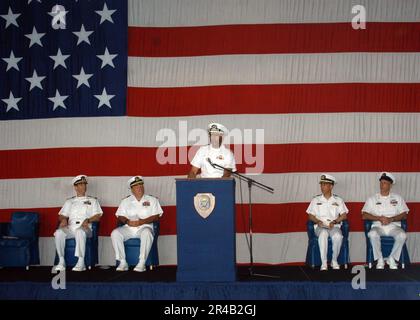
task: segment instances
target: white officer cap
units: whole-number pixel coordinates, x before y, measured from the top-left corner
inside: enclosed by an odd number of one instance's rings
[[[326,183],[330,183],[334,185],[336,182],[336,180],[334,176],[327,174],[323,174],[320,176],[320,180],[319,183],[323,183],[322,182]]]
[[[130,178],[127,183],[128,184],[128,188],[130,188],[136,185],[142,185],[144,184],[143,177],[141,176],[135,176],[131,178]]]
[[[394,176],[391,173],[387,172],[382,172],[379,177],[379,181],[382,180],[386,180],[390,182],[392,183],[390,184],[395,184],[396,180]]]
[[[82,174],[77,176],[72,179],[72,184],[75,185],[82,183],[88,184],[87,180],[87,176]]]
[[[217,123],[210,123],[208,126],[208,132],[211,134],[227,135],[228,131],[226,127],[221,124]]]

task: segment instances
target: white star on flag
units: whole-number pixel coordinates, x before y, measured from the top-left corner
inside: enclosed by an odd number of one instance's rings
[[[90,88],[90,87],[88,80],[94,75],[92,74],[86,74],[83,68],[83,66],[79,75],[74,75],[72,76],[78,80],[77,88],[84,84],[85,85]]]
[[[90,42],[89,37],[93,32],[94,31],[86,31],[84,26],[83,23],[79,32],[73,32],[78,38],[78,40],[77,45],[78,45],[83,42],[85,42],[89,44],[90,46]]]
[[[59,66],[63,66],[66,70],[67,68],[65,62],[65,60],[71,55],[63,55],[60,49],[61,48],[59,48],[56,55],[54,56],[48,56],[54,61],[54,65],[53,69],[55,69]]]
[[[6,112],[7,112],[12,109],[19,111],[17,104],[22,98],[16,98],[14,97],[12,92],[11,91],[8,99],[3,99],[1,100],[7,104],[7,107]]]
[[[53,110],[54,111],[59,107],[66,109],[66,107],[64,103],[64,99],[65,100],[69,97],[67,96],[61,96],[58,90],[57,88],[55,97],[53,97],[47,98],[54,103]]]
[[[94,95],[96,99],[97,98],[99,100],[98,109],[104,105],[109,106],[107,107],[112,108],[110,102],[111,99],[115,97],[115,95],[108,95],[106,91],[106,88],[104,88],[102,94],[100,95]]]
[[[13,24],[14,25],[18,27],[20,27],[19,26],[16,19],[22,14],[17,13],[15,14],[14,14],[11,9],[11,7],[9,7],[8,14],[2,15],[0,15],[0,16],[6,20],[6,24],[5,28],[7,29],[9,25]]]
[[[105,47],[105,51],[103,55],[97,55],[98,58],[102,60],[102,62],[101,69],[108,65],[113,66],[111,67],[115,68],[113,61],[114,58],[118,56],[118,54],[110,54],[107,47],[106,49]]]
[[[26,37],[30,39],[29,49],[30,47],[31,49],[32,45],[37,44],[43,47],[42,43],[41,42],[41,38],[47,33],[38,33],[35,27],[35,25],[31,34],[25,34],[25,38]]]
[[[30,82],[30,87],[29,91],[36,87],[40,88],[41,90],[43,89],[41,83],[42,80],[46,78],[45,76],[38,76],[38,75],[35,69],[32,76],[33,77],[28,77],[24,79]]]
[[[6,71],[7,71],[12,68],[17,69],[15,70],[19,71],[19,69],[18,65],[19,61],[23,59],[22,57],[15,57],[15,56],[12,49],[10,56],[8,57],[10,58],[2,58],[7,64],[7,66]]]
[[[99,10],[95,11],[97,14],[101,16],[100,24],[101,24],[106,21],[110,21],[111,23],[115,23],[114,22],[111,16],[116,10],[109,10],[105,2],[104,5],[103,10]]]

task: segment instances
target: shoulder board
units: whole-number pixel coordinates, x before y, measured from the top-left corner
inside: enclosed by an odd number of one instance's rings
[[[129,195],[128,195],[123,198],[121,199],[123,200],[131,196]]]
[[[92,198],[97,200],[97,197],[92,196],[88,195],[87,197]]]
[[[323,194],[319,194],[314,196],[312,197],[315,198],[321,196]]]
[[[77,196],[73,196],[68,198],[65,200],[70,200],[75,198]]]
[[[333,194],[333,196],[341,199],[341,197],[339,195],[335,194]]]

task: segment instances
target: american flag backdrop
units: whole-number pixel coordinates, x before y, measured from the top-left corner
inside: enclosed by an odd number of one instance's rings
[[[254,189],[254,262],[263,264],[304,263],[307,245],[305,210],[313,196],[319,193],[318,177],[323,172],[334,174],[338,181],[334,191],[344,199],[350,211],[350,258],[352,262],[365,262],[365,240],[360,210],[368,196],[378,192],[378,173],[384,170],[392,172],[398,180],[393,190],[404,197],[410,209],[408,247],[412,262],[420,262],[420,54],[420,0],[150,0],[1,0],[0,5],[0,221],[7,221],[14,210],[33,209],[41,214],[40,237],[41,265],[52,265],[55,253],[53,235],[57,221],[57,214],[65,199],[73,195],[71,178],[81,173],[89,175],[88,194],[98,197],[104,212],[100,229],[100,264],[114,265],[115,261],[109,235],[116,224],[115,211],[121,200],[129,191],[125,185],[128,178],[137,174],[144,175],[146,192],[159,198],[164,211],[158,245],[161,265],[176,265],[176,206],[174,177],[185,177],[189,164],[160,164],[156,159],[157,150],[162,143],[155,138],[160,129],[167,128],[179,132],[179,121],[186,121],[189,129],[204,128],[211,122],[220,122],[230,129],[264,129],[264,170],[255,179],[276,189],[273,195]],[[241,209],[239,184],[237,184],[237,257],[240,264],[250,260],[247,241],[247,208]],[[364,5],[367,13],[366,29],[354,30],[351,26],[353,5]],[[65,30],[53,24],[56,4],[65,8]],[[178,153],[195,142],[178,140],[170,148]],[[243,163],[238,166],[240,172],[255,164]],[[243,188],[243,197],[247,200],[247,191]]]

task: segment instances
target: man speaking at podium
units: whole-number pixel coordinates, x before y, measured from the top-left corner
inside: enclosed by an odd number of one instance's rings
[[[201,178],[213,178],[230,177],[231,173],[229,170],[223,170],[213,165],[215,164],[227,168],[235,172],[236,168],[235,159],[232,151],[222,144],[224,135],[227,135],[227,128],[221,124],[215,123],[210,123],[208,126],[208,132],[210,141],[210,145],[201,146],[198,150],[191,162],[192,166],[187,178],[196,178],[201,169]]]

